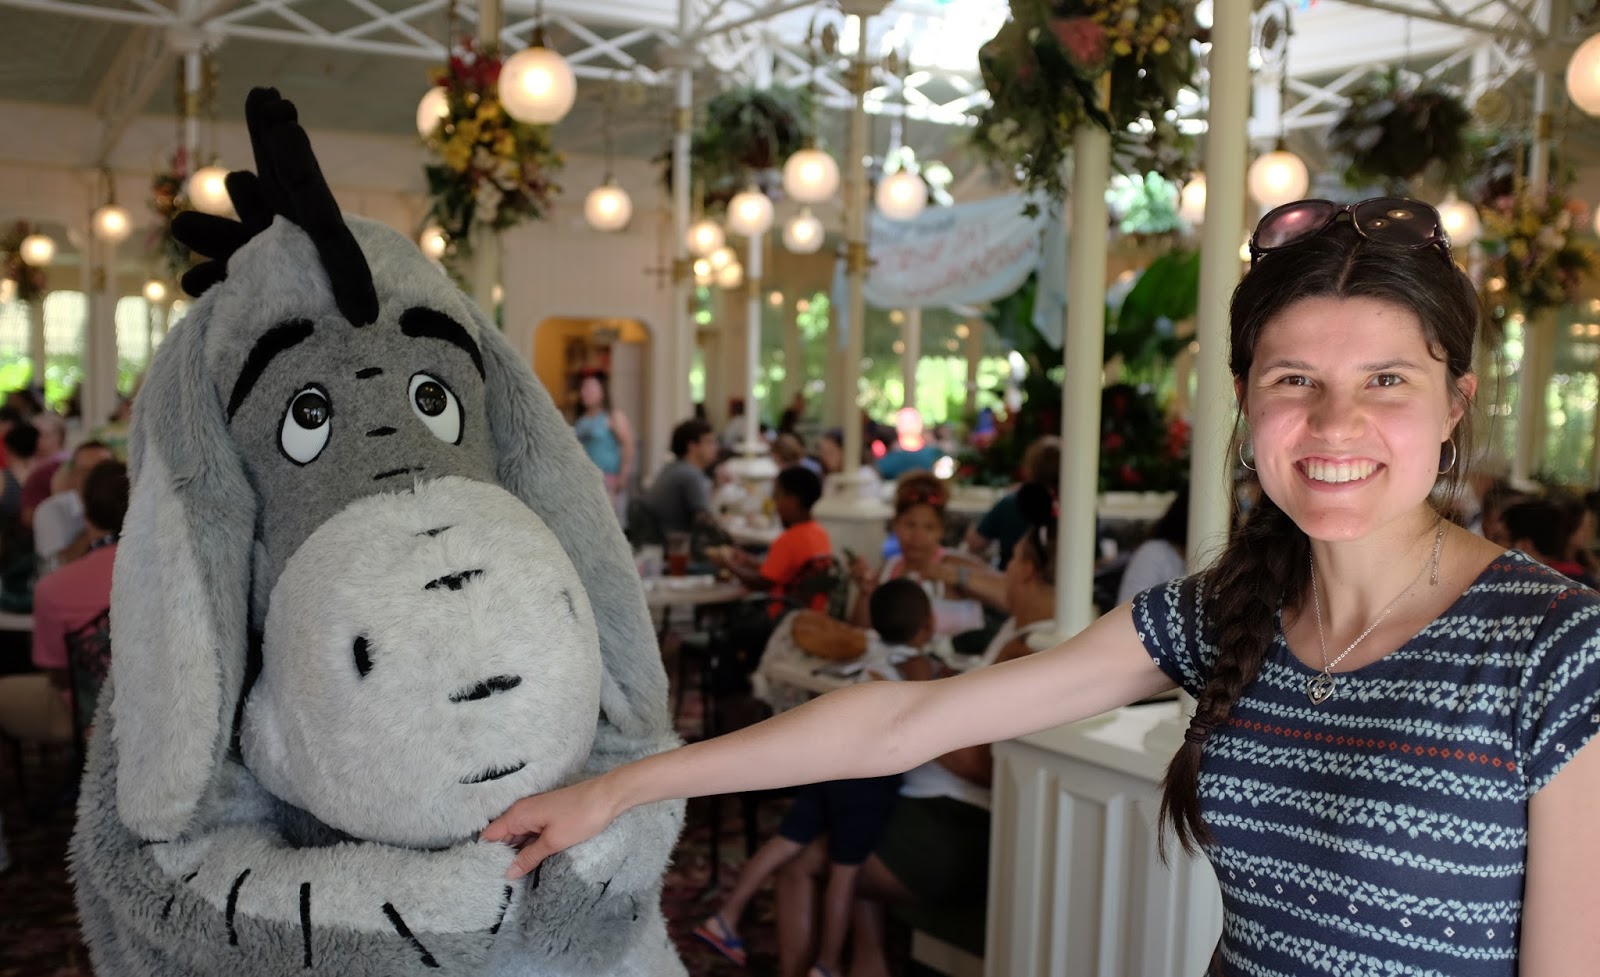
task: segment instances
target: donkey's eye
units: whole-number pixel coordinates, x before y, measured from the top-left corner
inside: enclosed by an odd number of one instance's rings
[[[453,444],[459,444],[462,431],[462,413],[459,403],[451,391],[442,382],[427,374],[419,373],[412,377],[409,386],[409,397],[414,413],[431,432],[442,441]]]
[[[287,457],[297,465],[305,465],[316,459],[327,444],[331,430],[332,407],[326,391],[319,386],[311,385],[298,392],[291,400],[285,412],[280,431],[280,448]]]

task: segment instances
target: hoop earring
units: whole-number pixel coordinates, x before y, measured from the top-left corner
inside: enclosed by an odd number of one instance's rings
[[[1437,473],[1439,475],[1444,475],[1451,471],[1455,466],[1458,459],[1457,450],[1452,438],[1442,444],[1449,447],[1449,460],[1447,464],[1444,460],[1444,451],[1441,447],[1441,466]]]
[[[1246,444],[1243,440],[1238,443],[1238,455],[1240,463],[1243,467],[1252,472],[1256,471],[1255,466],[1245,459],[1245,450]]]

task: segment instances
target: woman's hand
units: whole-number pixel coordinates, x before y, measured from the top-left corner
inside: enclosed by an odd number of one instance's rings
[[[859,555],[852,555],[849,561],[848,572],[851,578],[858,586],[864,590],[870,589],[875,581],[875,576],[872,570],[863,557]]]
[[[480,835],[481,840],[504,842],[521,849],[506,874],[508,879],[520,878],[532,871],[547,857],[593,837],[603,830],[622,812],[605,775],[564,788],[522,799],[486,826]]]

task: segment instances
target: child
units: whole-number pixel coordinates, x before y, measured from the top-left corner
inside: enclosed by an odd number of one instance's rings
[[[695,929],[695,934],[733,962],[743,964],[746,954],[737,928],[747,903],[767,877],[799,854],[820,835],[827,833],[830,874],[824,898],[822,931],[817,960],[809,977],[833,977],[838,973],[859,870],[881,838],[895,804],[901,777],[892,776],[820,783],[801,788],[775,836],[747,862],[736,883],[718,911]],[[934,677],[929,670],[910,667],[934,634],[933,605],[921,586],[906,578],[879,585],[870,598],[872,626],[879,640],[871,642],[863,659],[862,680]],[[907,674],[901,675],[900,665],[907,664]]]
[[[967,554],[942,546],[945,529],[945,509],[950,497],[945,483],[928,471],[913,471],[901,476],[895,488],[894,515],[889,528],[899,544],[900,554],[890,558],[876,575],[860,556],[851,559],[849,570],[859,593],[848,620],[863,627],[868,625],[867,603],[874,588],[891,579],[908,578],[921,583],[934,601],[936,635],[950,635],[983,627],[983,612],[980,603],[961,591],[970,574],[980,573],[988,568]],[[947,574],[959,584],[949,588],[942,582]]]

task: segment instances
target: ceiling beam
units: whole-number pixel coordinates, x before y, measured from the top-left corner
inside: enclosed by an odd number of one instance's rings
[[[130,31],[100,82],[91,100],[91,108],[101,124],[92,161],[94,167],[105,166],[127,128],[144,108],[164,76],[176,63],[175,53],[162,29],[143,27]]]

